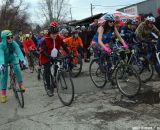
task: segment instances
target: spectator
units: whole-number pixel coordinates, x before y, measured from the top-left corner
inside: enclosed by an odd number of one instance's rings
[[[80,36],[82,40],[84,53],[84,60],[85,62],[89,62],[90,60],[90,53],[88,48],[90,44],[89,41],[89,33],[86,27],[84,26],[81,27],[82,33],[81,31]]]
[[[156,17],[156,20],[155,25],[159,31],[160,29],[160,6],[157,10],[158,17]]]
[[[37,44],[37,40],[34,34],[32,33],[34,32],[30,32],[31,39],[32,39],[36,47],[39,46]]]

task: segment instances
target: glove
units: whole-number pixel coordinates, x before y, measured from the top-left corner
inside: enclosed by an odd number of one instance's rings
[[[4,69],[4,65],[0,65],[0,72],[3,72],[5,68]]]
[[[49,58],[50,62],[54,63],[55,59],[52,57]]]
[[[129,48],[127,44],[125,44],[122,46],[124,49],[128,49]]]
[[[24,64],[24,61],[22,60],[23,61],[19,60],[19,64],[22,65]]]
[[[110,54],[111,53],[111,49],[107,47],[104,48],[104,49],[107,54]]]
[[[27,66],[27,62],[24,58],[23,65],[26,66]]]
[[[26,60],[21,61],[20,59],[19,63],[22,71],[23,70],[28,68],[27,67],[26,68],[27,64]]]

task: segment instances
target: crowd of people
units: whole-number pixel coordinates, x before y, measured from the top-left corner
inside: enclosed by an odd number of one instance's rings
[[[30,51],[35,51],[39,53],[39,64],[44,66],[44,72],[46,79],[47,83],[47,87],[49,95],[53,96],[53,89],[50,85],[50,80],[49,75],[51,72],[50,68],[51,66],[50,62],[54,59],[53,58],[58,56],[61,49],[65,51],[65,53],[69,55],[70,51],[69,52],[68,46],[76,47],[78,51],[82,58],[84,58],[84,62],[89,62],[91,57],[90,48],[93,48],[94,52],[94,56],[98,56],[97,52],[100,50],[105,52],[109,55],[111,54],[113,42],[113,38],[117,37],[119,41],[124,49],[128,49],[130,45],[130,41],[128,40],[131,35],[135,37],[136,40],[143,41],[143,40],[148,41],[152,40],[151,33],[155,34],[154,36],[160,37],[160,7],[157,11],[159,17],[155,18],[150,13],[142,22],[142,19],[132,19],[128,20],[124,23],[117,17],[113,17],[113,15],[108,14],[104,19],[104,23],[99,23],[96,18],[93,23],[88,26],[81,25],[81,26],[78,25],[69,29],[71,27],[62,28],[60,31],[59,26],[60,26],[56,21],[51,22],[48,29],[40,32],[36,34],[30,32],[24,35],[21,29],[18,34],[14,35],[10,30],[4,30],[1,32],[0,55],[0,61],[1,83],[0,89],[1,91],[1,100],[4,104],[6,101],[6,97],[8,72],[7,67],[8,64],[13,64],[15,73],[16,73],[19,85],[22,90],[25,91],[25,88],[23,84],[23,77],[19,66],[17,63],[26,68],[32,66],[33,59],[30,56]],[[152,43],[148,42],[148,46],[147,57],[150,58],[151,52],[151,44]],[[157,45],[158,50],[160,50],[160,40],[159,38]]]

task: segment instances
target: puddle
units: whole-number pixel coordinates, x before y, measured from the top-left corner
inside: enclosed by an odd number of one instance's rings
[[[156,92],[151,90],[146,92],[145,92],[138,95],[134,98],[130,100],[134,100],[135,101],[136,100],[140,103],[150,104],[151,105],[160,103],[160,92]]]
[[[151,90],[140,94],[133,98],[127,99],[124,100],[124,99],[117,101],[111,102],[112,105],[117,105],[124,108],[131,108],[136,106],[140,104],[150,104],[148,105],[159,104],[160,102],[160,92],[155,92]]]
[[[134,117],[135,119],[135,115],[134,114],[130,112],[118,111],[107,111],[103,112],[96,112],[95,114],[95,118],[106,121],[115,121],[119,119],[120,118],[130,117],[133,118]]]

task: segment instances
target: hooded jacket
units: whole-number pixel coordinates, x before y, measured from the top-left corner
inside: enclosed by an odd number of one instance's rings
[[[50,54],[51,56],[51,52],[54,47],[54,43],[52,38],[51,38],[47,35],[42,42],[40,46],[40,64],[46,64],[50,62],[50,61],[49,59],[51,58]],[[61,46],[67,53],[67,51],[62,38],[58,35],[57,36],[55,40],[55,48],[58,50],[60,50]]]
[[[14,56],[18,58],[20,59],[18,60],[24,61],[24,57],[21,50],[20,49],[19,45],[14,41],[12,43],[8,44],[7,41],[7,36],[9,32],[10,34],[10,31],[9,30],[5,30],[3,31],[2,31],[1,35],[2,41],[0,43],[0,65],[7,63],[9,58],[12,56]]]

